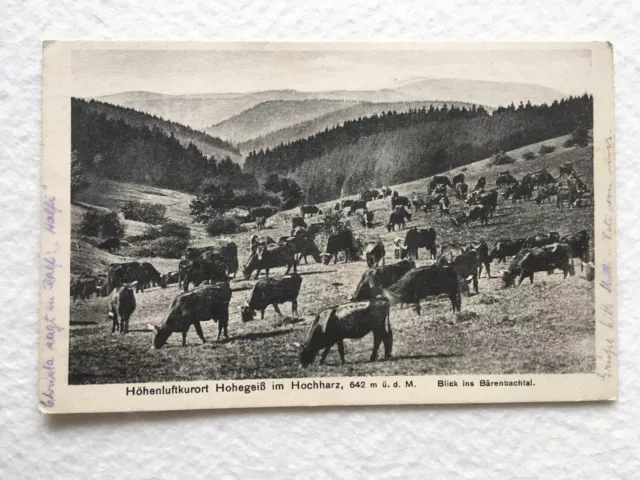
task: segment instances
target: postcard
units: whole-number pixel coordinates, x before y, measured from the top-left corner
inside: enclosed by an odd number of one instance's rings
[[[43,46],[43,92],[38,407],[45,413],[363,405],[498,403],[615,400],[617,396],[616,214],[613,49],[609,43],[256,43],[129,41],[46,41]]]

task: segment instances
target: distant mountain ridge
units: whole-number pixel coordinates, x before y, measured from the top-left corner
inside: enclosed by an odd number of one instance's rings
[[[126,92],[94,98],[98,100],[132,108],[178,122],[196,129],[207,128],[230,118],[263,102],[279,100],[340,100],[364,102],[446,101],[450,102],[457,101],[487,106],[495,106],[530,101],[537,104],[550,103],[567,95],[549,88],[536,85],[460,79],[420,79],[394,87],[367,91],[334,90],[330,91],[306,92],[287,89],[241,93],[206,93],[182,95],[171,95],[149,92]]]
[[[246,154],[251,151],[269,148],[310,136],[327,128],[342,124],[346,121],[390,111],[405,112],[411,109],[427,108],[431,106],[440,107],[444,105],[471,108],[472,104],[461,102],[412,101],[414,102],[373,103],[368,102],[355,104],[345,108],[328,113],[324,115],[271,132],[267,134],[238,144],[240,151]]]

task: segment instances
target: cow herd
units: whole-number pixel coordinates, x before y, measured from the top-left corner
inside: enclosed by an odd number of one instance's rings
[[[391,356],[393,341],[390,314],[392,304],[413,305],[418,316],[422,314],[421,301],[429,297],[448,297],[453,312],[460,312],[463,294],[479,293],[478,279],[484,270],[491,279],[491,263],[511,261],[501,277],[504,287],[516,286],[527,278],[533,283],[534,273],[561,270],[565,276],[574,275],[573,258],[579,258],[582,265],[589,262],[589,234],[584,230],[563,236],[556,232],[535,235],[529,238],[499,239],[491,247],[484,241],[456,244],[439,244],[436,229],[412,227],[390,244],[395,262],[387,265],[385,259],[387,250],[381,238],[357,248],[351,229],[328,233],[322,253],[314,241],[321,224],[307,224],[306,218],[323,214],[317,206],[301,206],[299,217],[293,217],[291,234],[276,240],[267,235],[250,237],[246,264],[239,266],[237,245],[232,242],[200,248],[191,247],[186,250],[175,271],[161,275],[149,262],[124,262],[110,264],[106,275],[80,277],[72,281],[71,296],[85,298],[110,295],[108,316],[113,320],[112,333],[127,334],[130,317],[136,309],[136,295],[153,285],[163,288],[176,283],[182,291],[172,301],[162,322],[148,327],[153,331],[153,346],[161,349],[172,333],[180,332],[185,346],[187,332],[192,324],[200,339],[205,342],[200,322],[211,320],[218,322],[218,338],[228,337],[229,307],[232,296],[231,281],[240,270],[245,280],[256,279],[248,299],[239,307],[241,321],[250,322],[259,312],[262,320],[269,305],[282,317],[279,305],[290,303],[292,315],[298,315],[298,298],[303,286],[302,278],[297,272],[298,265],[309,256],[317,263],[336,263],[341,252],[345,262],[357,262],[363,255],[367,265],[348,302],[323,309],[315,317],[300,348],[299,361],[304,366],[311,364],[321,350],[320,364],[324,362],[332,346],[337,344],[340,358],[344,364],[344,339],[356,339],[372,333],[374,343],[370,359],[376,360],[380,344],[384,343],[385,357]],[[564,164],[559,182],[545,170],[516,179],[508,172],[501,173],[496,182],[497,189],[485,191],[486,179],[482,176],[470,193],[463,174],[456,175],[451,182],[446,176],[435,176],[430,183],[426,198],[415,195],[411,200],[386,187],[379,190],[368,190],[360,200],[343,200],[335,205],[335,209],[346,209],[348,215],[358,214],[363,227],[374,228],[372,211],[367,209],[367,202],[373,199],[391,197],[392,210],[386,227],[389,232],[406,228],[406,221],[411,219],[410,208],[428,212],[437,204],[441,215],[450,215],[452,225],[458,227],[479,219],[484,226],[497,210],[500,187],[505,201],[532,200],[534,189],[538,189],[538,199],[549,186],[556,186],[557,205],[566,201],[575,206],[586,190],[573,169]],[[448,192],[468,205],[466,211],[451,214]],[[420,249],[424,249],[430,264],[417,267]],[[284,276],[270,276],[270,269],[285,267]],[[569,199],[563,198],[564,191],[569,191]]]

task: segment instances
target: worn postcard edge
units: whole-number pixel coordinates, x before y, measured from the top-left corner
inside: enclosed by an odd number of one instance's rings
[[[136,42],[45,41],[43,45],[41,227],[38,384],[37,395],[38,408],[44,413],[64,413],[311,406],[562,402],[616,400],[618,387],[617,328],[616,200],[613,63],[613,48],[610,42],[586,42],[426,43],[316,43]],[[591,50],[593,66],[594,128],[594,246],[596,263],[596,372],[587,374],[444,375],[383,377],[379,376],[355,377],[240,380],[216,380],[135,384],[68,385],[70,243],[70,54],[75,49],[187,49],[332,49],[336,50],[399,49],[483,49],[522,48],[551,49],[582,48]],[[438,381],[512,381],[531,382],[532,387],[439,388]],[[377,383],[377,390],[350,388],[354,382]],[[314,383],[339,383],[342,388],[314,388]],[[294,382],[310,385],[310,389],[292,388]],[[284,385],[284,390],[273,390],[276,384]]]

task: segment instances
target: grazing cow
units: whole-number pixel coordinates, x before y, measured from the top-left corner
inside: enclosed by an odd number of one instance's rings
[[[536,204],[540,205],[542,203],[546,200],[551,204],[551,197],[558,194],[558,187],[555,185],[544,185],[538,190],[538,194],[535,200]]]
[[[436,243],[436,232],[434,228],[424,229],[417,229],[416,227],[412,227],[407,231],[401,253],[400,258],[419,259],[419,248],[426,248],[431,255],[432,258],[435,258],[437,254]]]
[[[232,293],[229,285],[226,281],[199,287],[189,292],[182,293],[175,297],[163,322],[159,326],[148,324],[154,333],[153,344],[154,348],[159,349],[166,343],[170,335],[175,332],[182,332],[182,347],[186,346],[186,337],[191,324],[195,327],[197,333],[202,342],[206,342],[200,322],[211,320],[218,322],[218,340],[223,333],[228,339],[229,304]]]
[[[299,207],[301,212],[302,218],[305,218],[308,214],[308,216],[312,216],[316,214],[322,215],[323,213],[321,209],[314,205],[304,205]]]
[[[345,199],[347,200],[342,200],[340,203],[340,209],[343,209],[351,207],[355,200],[349,199]]]
[[[140,291],[144,292],[144,287],[147,283],[147,276],[146,271],[139,262],[131,262],[113,263],[108,266],[108,288],[109,292],[118,287],[126,283],[133,284],[135,281],[136,294]]]
[[[352,215],[358,211],[359,210],[367,210],[367,202],[363,200],[356,200],[350,205],[349,209],[348,216]]]
[[[374,189],[370,189],[363,191],[360,195],[360,199],[366,202],[377,199],[379,197],[380,193],[378,190]]]
[[[196,247],[190,247],[186,249],[184,256],[185,260],[194,260],[202,256],[206,252],[214,252],[220,255],[223,259],[227,273],[235,278],[238,268],[237,245],[233,242],[228,242],[216,246]],[[254,234],[252,241],[258,237]],[[263,237],[267,239],[271,237]]]
[[[483,176],[479,178],[477,182],[474,190],[482,190],[485,188],[486,184],[486,178]]]
[[[266,225],[266,218],[264,217],[256,217],[255,220],[257,230],[260,230],[265,229]]]
[[[357,256],[354,248],[353,239],[353,233],[349,230],[344,230],[340,232],[332,234],[328,237],[325,251],[322,255],[324,264],[328,265],[332,257],[334,258],[334,264],[337,263],[337,256],[340,251],[345,251],[345,263],[350,260],[355,260]]]
[[[133,288],[134,285],[126,283],[114,289],[109,302],[110,308],[108,316],[112,319],[112,333],[116,333],[125,334],[129,332],[129,320],[136,308],[136,302]]]
[[[240,309],[242,321],[247,322],[253,320],[257,311],[261,311],[261,319],[264,319],[264,313],[266,308],[271,304],[279,316],[283,316],[278,305],[287,302],[292,302],[292,315],[297,315],[297,300],[302,282],[302,278],[297,274],[293,274],[289,276],[265,278],[260,280],[255,284],[250,297]]]
[[[480,220],[482,225],[487,225],[488,223],[489,212],[488,208],[483,205],[474,205],[469,208],[469,212],[466,216],[465,221],[467,227],[470,221]]]
[[[529,184],[515,184],[512,199],[513,204],[517,201],[524,199],[527,201],[531,200],[533,193],[533,186]]]
[[[100,292],[98,288],[97,281],[96,277],[90,275],[86,275],[80,278],[76,278],[72,279],[71,284],[70,294],[73,298],[74,304],[78,296],[83,300],[89,299],[91,295],[95,293],[97,297],[100,296]]]
[[[489,261],[492,261],[493,259],[497,259],[498,263],[505,262],[506,257],[515,256],[521,250],[525,240],[523,237],[522,238],[513,240],[509,239],[501,239],[496,242],[491,250],[489,254]]]
[[[461,305],[460,291],[457,277],[455,271],[450,267],[443,267],[436,265],[432,265],[411,269],[401,278],[394,284],[383,290],[385,295],[393,303],[414,304],[417,315],[421,315],[420,301],[430,296],[435,296],[443,294],[447,294],[451,301],[453,311],[460,311]]]
[[[455,189],[456,197],[460,200],[464,200],[467,198],[468,192],[468,188],[469,188],[468,184],[463,182],[463,183],[458,184]]]
[[[288,243],[275,244],[259,245],[256,249],[250,256],[246,264],[243,268],[243,272],[245,280],[250,279],[251,274],[255,269],[256,273],[255,278],[257,279],[261,270],[265,270],[266,277],[269,277],[269,270],[276,267],[287,266],[285,274],[286,276],[293,266],[293,271],[297,273],[297,264],[295,258],[295,250],[294,246]]]
[[[441,198],[440,203],[439,201],[440,214],[441,218],[444,214],[450,214],[450,203],[449,198],[445,196]]]
[[[305,367],[312,364],[319,351],[323,350],[320,361],[323,364],[332,346],[337,343],[341,362],[345,364],[343,339],[359,339],[372,332],[374,343],[370,361],[376,360],[380,343],[384,343],[385,353],[385,358],[391,357],[393,340],[390,322],[390,305],[388,300],[384,298],[378,298],[358,302],[353,302],[331,307],[321,311],[315,318],[310,327],[300,354],[300,363]]]
[[[541,247],[529,249],[524,249],[516,255],[509,267],[509,269],[503,273],[502,279],[505,287],[512,286],[516,286],[515,279],[519,276],[518,286],[527,276],[533,284],[534,272],[543,271],[551,273],[555,268],[562,269],[565,279],[568,273],[573,276],[575,272],[573,267],[571,255],[571,248],[568,244],[560,243],[555,243]]]
[[[448,177],[444,176],[438,176],[438,175],[433,177],[429,184],[430,189],[434,189],[439,185],[443,185],[446,187],[452,187],[452,184]]]
[[[437,263],[440,267],[448,266],[452,267],[457,275],[461,290],[467,290],[467,278],[472,277],[473,285],[476,295],[478,292],[478,273],[482,265],[478,260],[478,255],[472,247],[466,245],[451,244],[442,247],[440,253]]]
[[[354,294],[351,298],[351,301],[359,301],[374,298],[381,293],[383,289],[389,287],[395,283],[401,278],[410,270],[416,267],[415,262],[407,260],[402,260],[394,264],[388,265],[384,265],[369,269],[364,272]]]
[[[404,229],[406,225],[406,220],[411,220],[411,214],[407,212],[404,208],[401,207],[391,212],[387,226],[388,232],[395,231],[395,226],[398,225],[399,229]]]
[[[162,275],[160,273],[151,263],[147,262],[141,262],[141,266],[145,269],[146,273],[146,277],[147,283],[144,288],[148,288],[152,286],[159,286],[166,289],[166,285],[162,279]]]
[[[272,237],[268,236],[264,236],[260,237],[256,235],[253,235],[250,240],[250,254],[253,253],[258,246],[263,245],[273,244],[276,243],[274,239]]]
[[[423,208],[426,204],[426,202],[422,199],[420,197],[414,196],[411,201],[412,205],[415,207],[416,211],[419,209]]]
[[[162,276],[164,284],[169,285],[179,283],[180,285],[180,274],[179,272],[171,271]]]
[[[196,259],[187,261],[188,262],[182,285],[184,293],[188,291],[188,286],[192,282],[196,288],[204,281],[208,281],[211,283],[228,281],[228,276],[226,262],[224,258],[219,253],[212,251],[205,251]]]
[[[307,256],[310,254],[316,263],[321,263],[321,259],[320,252],[314,241],[313,237],[306,235],[297,235],[290,237],[285,237],[285,241],[290,244],[293,248],[297,263],[299,264],[304,257],[305,264],[308,264]]]
[[[107,250],[111,253],[118,251],[120,248],[120,239],[113,237],[115,238],[109,238],[98,244],[98,248],[102,250]]]
[[[452,185],[455,186],[459,184],[461,184],[465,182],[465,175],[464,173],[460,173],[460,174],[454,176],[452,180]]]
[[[302,217],[292,217],[291,222],[292,220],[292,230],[296,228],[297,227],[302,227],[307,228],[307,224]]]
[[[568,208],[573,208],[573,203],[577,197],[577,193],[574,188],[558,188],[556,198],[556,204],[557,208],[563,208],[566,201]]]
[[[470,198],[467,202],[470,206],[472,203],[476,203],[485,206],[488,216],[493,217],[493,212],[497,209],[498,194],[498,190],[492,190],[487,192],[477,195],[476,199]]]
[[[381,261],[383,266],[385,263],[385,257],[386,253],[385,248],[381,240],[376,241],[378,242],[372,242],[368,243],[365,247],[365,255],[367,266],[370,268],[377,267]]]
[[[411,208],[411,203],[407,196],[398,196],[397,197],[393,197],[391,201],[391,208],[394,209],[399,206],[409,208]]]
[[[489,249],[487,243],[483,240],[477,242],[471,242],[466,245],[469,251],[475,252],[478,262],[478,278],[482,277],[481,276],[483,265],[487,273],[487,277],[491,278],[490,270],[491,258],[489,254]]]
[[[532,174],[532,181],[534,186],[543,186],[552,183],[556,183],[555,178],[544,168],[536,173]]]
[[[503,186],[507,186],[512,185],[518,183],[516,179],[511,175],[509,171],[505,171],[500,173],[499,173],[498,177],[496,181],[496,186],[499,188]]]
[[[559,172],[560,176],[567,175],[571,175],[575,173],[573,166],[571,163],[565,163],[565,164],[559,166]]]
[[[551,244],[560,242],[560,236],[558,232],[551,232],[546,234],[541,233],[534,235],[530,237],[525,240],[522,246],[523,249],[527,249],[535,247],[540,247]]]
[[[589,236],[586,230],[583,230],[574,234],[564,236],[560,238],[559,243],[570,245],[572,258],[580,258],[581,262],[581,271],[583,271],[584,265],[582,264],[589,262]]]
[[[428,196],[424,206],[423,205],[422,210],[426,213],[431,212],[432,208],[439,205],[442,198],[444,198],[444,195],[436,195],[432,196]]]

